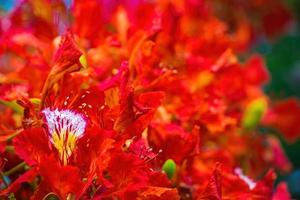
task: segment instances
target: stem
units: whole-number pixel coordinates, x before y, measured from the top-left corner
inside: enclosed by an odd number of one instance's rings
[[[5,151],[13,153],[11,152],[14,152],[14,146],[10,145],[8,145],[5,147]]]
[[[6,141],[10,141],[11,140],[23,131],[23,129],[19,129],[21,130],[18,130],[7,138]]]
[[[17,171],[18,171],[26,166],[26,163],[24,162],[22,162],[20,163],[11,169],[5,172],[4,171],[4,176],[8,176],[16,172]]]

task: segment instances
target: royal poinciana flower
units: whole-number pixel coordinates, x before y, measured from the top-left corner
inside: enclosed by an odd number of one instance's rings
[[[243,62],[239,62],[239,53],[247,51],[249,46],[259,35],[258,29],[272,37],[281,32],[291,19],[288,10],[281,1],[252,1],[242,2],[233,0],[221,1],[191,1],[90,1],[74,0],[69,8],[63,1],[46,1],[34,0],[21,2],[1,23],[0,64],[6,67],[0,70],[0,96],[1,102],[0,147],[1,197],[14,196],[18,199],[174,199],[263,199],[288,199],[289,195],[283,182],[274,189],[275,174],[274,169],[283,174],[289,172],[292,167],[277,138],[261,131],[260,126],[271,127],[281,131],[290,142],[299,137],[297,123],[299,108],[297,99],[274,104],[261,88],[270,78],[262,56],[254,55]],[[252,20],[251,15],[260,20]]]

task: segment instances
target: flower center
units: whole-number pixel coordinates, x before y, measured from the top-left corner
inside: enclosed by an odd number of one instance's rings
[[[82,115],[71,110],[65,109],[67,110],[57,110],[59,109],[52,110],[47,108],[42,111],[45,117],[48,126],[48,130],[50,135],[50,140],[58,151],[61,160],[64,165],[66,165],[69,157],[70,157],[75,147],[77,139],[83,136],[85,129],[86,125],[86,121]]]

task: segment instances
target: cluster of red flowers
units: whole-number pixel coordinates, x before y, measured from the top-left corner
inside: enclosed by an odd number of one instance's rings
[[[291,143],[299,137],[300,106],[296,99],[290,99],[283,102],[273,102],[262,92],[262,86],[270,79],[262,57],[254,55],[242,62],[237,55],[247,51],[259,33],[271,38],[280,33],[291,20],[289,12],[279,0],[173,0],[159,1],[125,0],[121,1],[75,0],[70,6],[59,0],[27,0],[20,3],[11,13],[1,18],[0,75],[1,122],[0,127],[0,196],[19,199],[166,199],[200,199],[215,200],[228,199],[287,200],[290,196],[285,182],[275,185],[276,173],[285,173],[291,170],[292,166],[284,152],[277,137],[269,133],[265,127],[276,129]]]

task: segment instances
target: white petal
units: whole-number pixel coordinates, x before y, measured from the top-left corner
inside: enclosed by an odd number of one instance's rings
[[[52,110],[49,108],[45,108],[42,112],[45,116],[47,122],[48,128],[49,133],[52,134],[56,132],[60,132],[65,131],[72,132],[77,138],[81,137],[84,133],[86,126],[86,121],[82,115],[71,110],[65,109],[67,110],[57,110],[59,109]]]

